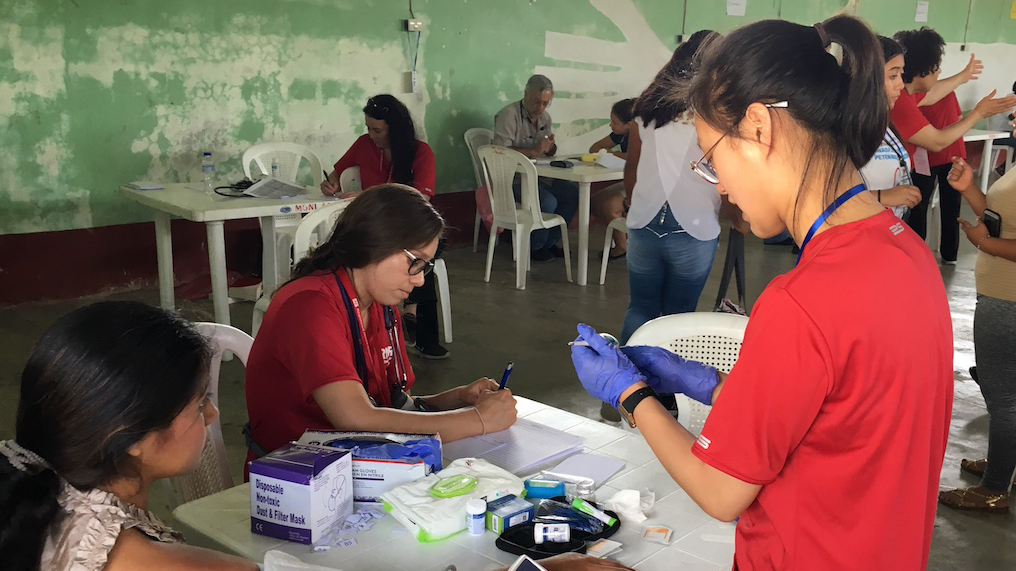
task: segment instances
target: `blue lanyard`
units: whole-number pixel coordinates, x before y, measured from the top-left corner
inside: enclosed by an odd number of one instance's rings
[[[804,239],[801,245],[797,262],[799,263],[806,247],[817,231],[826,220],[844,203],[850,199],[866,190],[866,186],[862,183],[851,188],[835,199],[819,216],[811,226]]]

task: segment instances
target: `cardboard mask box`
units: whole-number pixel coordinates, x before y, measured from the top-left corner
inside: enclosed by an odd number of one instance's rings
[[[352,453],[353,496],[356,509],[367,508],[381,509],[383,504],[380,495],[405,483],[415,481],[443,468],[440,436],[436,434],[420,434],[340,431],[334,430],[306,430],[298,443],[350,449]]]
[[[305,544],[317,542],[330,531],[333,525],[344,520],[353,510],[352,456],[349,450],[291,443],[263,457],[250,462],[251,532]]]

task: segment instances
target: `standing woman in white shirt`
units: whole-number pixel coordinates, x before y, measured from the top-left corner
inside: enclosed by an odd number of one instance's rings
[[[687,165],[698,156],[693,116],[684,101],[676,101],[670,96],[676,83],[691,76],[696,52],[704,40],[717,34],[711,31],[699,31],[678,47],[671,59],[636,101],[634,116],[635,128],[631,128],[624,180],[631,205],[627,218],[629,237],[627,260],[631,298],[622,329],[622,344],[644,323],[662,315],[694,311],[715,257],[720,229],[718,220],[721,198],[714,187],[689,171]]]
[[[911,209],[921,201],[920,191],[913,183],[910,176],[912,165],[911,159],[902,140],[891,124],[887,128],[881,144],[872,159],[859,170],[867,188],[883,206],[891,207],[898,216],[905,219]],[[882,49],[885,62],[885,87],[890,111],[904,88],[902,76],[904,64],[904,55],[902,46],[894,39],[883,36],[878,36]]]

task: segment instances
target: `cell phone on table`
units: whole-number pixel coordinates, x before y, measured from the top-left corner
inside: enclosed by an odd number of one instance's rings
[[[985,209],[983,212],[982,219],[988,231],[990,237],[999,238],[1001,233],[1001,218],[998,213],[990,209]]]

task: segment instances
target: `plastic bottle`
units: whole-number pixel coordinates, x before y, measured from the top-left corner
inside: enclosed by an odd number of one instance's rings
[[[466,501],[466,525],[469,535],[476,536],[482,535],[485,530],[485,516],[487,509],[487,504],[483,499],[476,498]]]
[[[271,174],[272,178],[278,179],[279,177],[280,166],[276,159],[273,159],[271,165]]]
[[[201,169],[206,192],[214,192],[215,180],[215,165],[211,151],[204,151],[202,156]]]

